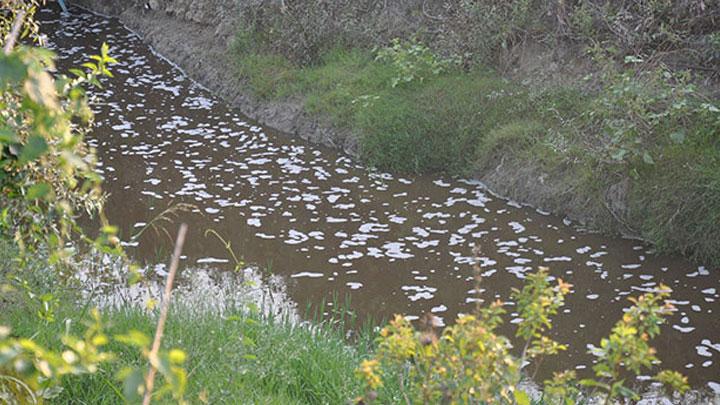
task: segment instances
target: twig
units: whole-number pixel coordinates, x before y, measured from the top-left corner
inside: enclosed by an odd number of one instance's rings
[[[153,343],[149,356],[150,364],[150,368],[145,381],[145,392],[143,401],[143,405],[150,405],[155,376],[157,372],[156,364],[158,363],[157,358],[164,330],[165,323],[167,318],[170,302],[174,279],[178,268],[180,258],[187,231],[187,225],[183,223],[180,227],[171,261],[171,265],[165,287],[164,297]]]
[[[5,55],[9,55],[14,46],[20,31],[24,19],[26,14],[26,10],[19,10],[16,14],[12,29],[8,34],[5,41],[4,51]]]

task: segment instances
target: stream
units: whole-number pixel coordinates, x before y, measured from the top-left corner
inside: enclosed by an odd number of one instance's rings
[[[181,70],[157,54],[118,21],[87,13],[64,16],[45,10],[40,16],[50,47],[59,53],[58,68],[62,71],[82,63],[106,41],[119,64],[110,67],[115,78],[104,80],[104,88],[91,91],[97,124],[88,141],[97,151],[109,198],[106,208],[111,223],[119,225],[124,241],[167,208],[179,203],[194,205],[165,228],[173,235],[180,220],[190,225],[190,236],[183,256],[186,271],[203,267],[223,271],[236,267],[229,253],[210,229],[225,238],[238,256],[284,279],[290,298],[302,306],[349,297],[349,307],[363,318],[386,319],[398,312],[414,319],[430,312],[449,324],[460,313],[471,312],[479,299],[504,301],[511,320],[502,331],[509,334],[518,320],[510,299],[511,289],[521,286],[526,273],[547,265],[552,275],[575,286],[554,321],[553,338],[570,346],[564,354],[546,359],[543,366],[549,371],[570,368],[589,371],[593,365],[589,348],[607,334],[629,304],[628,298],[665,284],[671,287],[676,312],[669,317],[660,337],[653,341],[665,368],[676,369],[689,377],[692,385],[720,392],[720,273],[677,256],[656,255],[647,243],[589,232],[571,221],[495,196],[477,181],[436,176],[406,176],[370,170],[339,152],[293,138],[253,122],[186,76]],[[164,233],[147,230],[137,243],[127,243],[128,252],[137,259],[149,263],[167,262],[172,243]],[[481,291],[476,291],[473,263],[477,260],[482,276]],[[476,259],[472,251],[476,245],[482,254]]]

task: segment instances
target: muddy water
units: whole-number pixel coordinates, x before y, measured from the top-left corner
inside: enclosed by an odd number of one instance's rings
[[[180,215],[192,228],[185,261],[189,268],[204,265],[222,270],[233,266],[226,251],[216,238],[203,235],[210,228],[226,238],[246,262],[256,263],[285,278],[291,297],[301,305],[349,295],[352,309],[364,316],[387,317],[397,312],[416,317],[430,311],[448,323],[460,312],[471,310],[477,298],[506,300],[509,313],[514,310],[509,298],[511,288],[519,286],[526,273],[540,266],[549,266],[554,277],[562,278],[575,286],[565,308],[555,321],[555,338],[571,345],[566,354],[547,361],[548,369],[573,368],[588,369],[593,365],[587,348],[606,334],[628,305],[627,297],[651,290],[663,282],[673,288],[677,309],[656,343],[665,366],[687,373],[695,385],[720,388],[720,274],[712,269],[687,262],[681,258],[655,255],[651,247],[639,242],[591,234],[560,218],[493,196],[479,182],[437,177],[410,177],[370,171],[337,152],[300,141],[255,124],[206,91],[142,43],[141,39],[113,20],[87,14],[61,17],[46,13],[44,29],[61,58],[60,68],[77,65],[107,41],[120,63],[112,68],[115,78],[106,81],[104,89],[94,92],[97,124],[89,142],[98,150],[109,196],[108,209],[111,221],[120,225],[126,239],[168,206],[180,202],[195,204],[195,210]],[[169,249],[168,237],[147,231],[139,243],[127,246],[137,258],[152,261],[164,259]],[[478,244],[483,252],[480,263],[484,278],[480,292],[474,290],[472,248]]]

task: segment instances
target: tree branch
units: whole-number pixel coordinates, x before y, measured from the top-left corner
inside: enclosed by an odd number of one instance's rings
[[[26,10],[19,10],[15,15],[15,19],[11,30],[8,34],[5,40],[4,51],[5,55],[8,55],[13,49],[18,37],[26,14]]]

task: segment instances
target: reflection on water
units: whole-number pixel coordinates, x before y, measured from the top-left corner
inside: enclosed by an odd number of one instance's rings
[[[172,296],[172,306],[194,315],[201,316],[248,310],[264,316],[293,323],[300,323],[296,305],[287,295],[286,285],[280,276],[263,277],[259,269],[247,267],[239,271],[226,271],[222,272],[200,267],[194,267],[181,270],[174,285]],[[77,267],[82,270],[78,273],[73,274],[72,280],[80,283],[83,298],[102,309],[120,309],[130,307],[149,309],[162,299],[167,271],[165,263],[147,266],[139,271],[144,281],[133,284],[128,283],[130,273],[125,260],[105,255],[94,257],[84,257]]]
[[[609,331],[628,303],[627,297],[649,291],[663,282],[674,289],[674,303],[678,308],[656,343],[665,365],[688,374],[695,384],[720,388],[720,348],[718,306],[720,279],[717,272],[676,257],[657,256],[644,243],[587,233],[554,216],[493,196],[478,182],[459,179],[399,176],[369,171],[339,153],[260,127],[214,97],[144,45],[140,39],[116,22],[88,14],[63,17],[61,30],[53,15],[46,15],[45,29],[60,55],[63,69],[78,63],[106,40],[121,63],[113,67],[114,77],[96,95],[97,125],[90,142],[98,151],[110,197],[108,208],[111,221],[120,225],[127,238],[172,203],[187,202],[199,207],[182,218],[192,226],[185,264],[190,268],[205,265],[231,269],[225,249],[215,238],[202,236],[210,228],[227,238],[246,261],[265,267],[286,280],[289,295],[301,305],[331,300],[334,294],[351,296],[352,306],[361,316],[387,317],[396,312],[416,317],[430,311],[448,323],[460,312],[470,311],[478,298],[505,300],[510,314],[514,305],[509,300],[510,288],[519,286],[526,273],[540,266],[549,266],[554,277],[560,277],[576,286],[555,324],[555,338],[571,345],[567,353],[547,361],[548,370],[572,367],[581,370],[592,367],[587,349]],[[152,263],[170,250],[170,243],[162,235],[147,232],[131,253]],[[472,247],[481,246],[482,291],[474,291]]]

